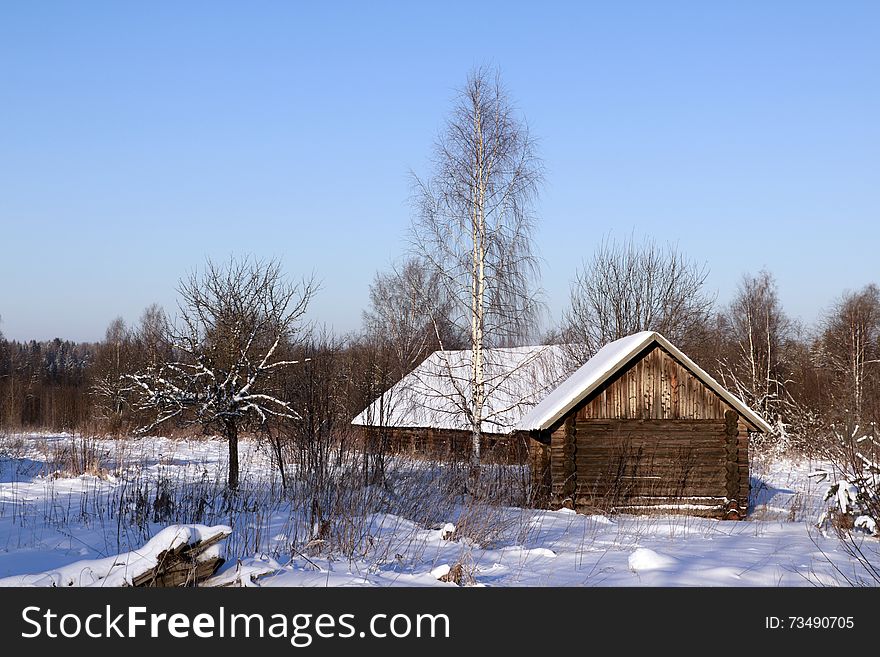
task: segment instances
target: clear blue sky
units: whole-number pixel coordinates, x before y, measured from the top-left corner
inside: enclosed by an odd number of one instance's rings
[[[0,327],[8,338],[97,340],[115,315],[133,323],[151,301],[174,308],[176,280],[209,257],[224,259],[232,252],[281,257],[292,277],[315,272],[323,284],[311,315],[341,331],[358,328],[370,279],[402,252],[408,219],[408,170],[422,171],[453,94],[474,64],[495,63],[538,138],[548,171],[537,238],[550,310],[557,316],[566,303],[569,281],[604,233],[647,235],[671,241],[711,268],[710,287],[726,302],[742,274],[766,267],[776,275],[783,304],[791,314],[811,322],[841,292],[880,278],[880,2],[704,2],[446,3],[5,2],[0,7]]]

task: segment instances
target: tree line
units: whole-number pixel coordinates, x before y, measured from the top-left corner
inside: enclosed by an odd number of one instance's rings
[[[767,271],[744,275],[733,299],[721,307],[705,288],[706,269],[670,246],[628,239],[621,243],[605,240],[572,282],[569,307],[555,329],[546,330],[534,341],[571,345],[573,365],[584,362],[605,343],[640,330],[656,330],[667,336],[709,373],[772,423],[791,441],[810,441],[833,424],[842,428],[880,423],[880,288],[871,282],[859,290],[845,291],[828,305],[815,325],[804,325],[785,313],[773,275]],[[7,430],[32,430],[126,432],[153,421],[151,412],[133,404],[129,375],[171,360],[173,339],[165,312],[153,304],[132,327],[119,318],[110,322],[103,340],[88,344],[61,340],[20,342],[0,336],[0,426]],[[446,315],[448,307],[429,268],[414,258],[375,275],[360,332],[338,337],[310,325],[279,343],[280,354],[322,371],[320,361],[332,354],[335,365],[330,370],[340,392],[335,406],[342,417],[352,417],[436,349],[469,348],[469,336]],[[199,294],[200,281],[189,278],[189,292]],[[279,385],[297,374],[295,368],[279,377]],[[300,301],[309,301],[314,284]],[[200,336],[187,336],[195,344]],[[227,348],[238,348],[227,339]]]

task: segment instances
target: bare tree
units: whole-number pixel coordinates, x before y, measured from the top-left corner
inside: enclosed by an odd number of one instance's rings
[[[295,285],[286,281],[279,262],[232,258],[224,267],[209,261],[203,274],[193,273],[179,285],[179,318],[176,325],[164,325],[165,339],[172,349],[171,358],[129,377],[137,408],[153,410],[156,419],[140,431],[148,431],[174,418],[187,425],[199,425],[206,431],[219,430],[229,443],[228,486],[234,490],[238,485],[238,437],[241,429],[264,428],[272,418],[297,418],[291,405],[277,395],[281,372],[297,362],[279,356],[299,328],[315,288],[311,280]]]
[[[720,356],[719,371],[722,381],[751,407],[760,412],[768,421],[780,423],[784,407],[790,400],[786,387],[790,382],[787,352],[795,327],[783,310],[778,297],[775,280],[769,272],[762,271],[756,276],[745,275],[733,300],[719,319],[726,347]]]
[[[130,371],[132,363],[132,335],[126,326],[122,317],[118,317],[111,322],[106,331],[104,342],[97,346],[93,371],[94,380],[90,390],[98,417],[107,422],[112,430],[118,431],[121,427],[126,406],[126,393],[128,385],[123,376]]]
[[[687,258],[673,245],[660,246],[651,238],[638,243],[631,237],[621,243],[605,238],[597,248],[591,262],[578,272],[570,290],[570,306],[563,317],[563,339],[572,346],[573,354],[579,361],[585,361],[607,343],[639,331],[650,330],[658,331],[673,342],[687,349],[700,341],[707,329],[715,298],[704,291],[704,285],[708,272],[707,267]]]
[[[838,385],[843,387],[849,418],[852,422],[858,423],[866,419],[866,402],[880,382],[880,289],[873,283],[855,293],[845,293],[837,302],[825,318],[820,342],[821,346],[820,354],[821,362],[832,371]]]
[[[377,274],[369,289],[370,307],[363,314],[365,333],[390,356],[391,373],[397,380],[404,376],[436,349],[458,348],[463,342],[463,337],[448,318],[451,304],[445,296],[438,272],[427,267],[423,260],[409,258],[389,272]]]
[[[488,348],[524,340],[533,330],[538,306],[536,294],[537,262],[532,249],[533,216],[531,211],[542,177],[542,165],[525,122],[517,114],[496,72],[482,67],[472,72],[456,98],[446,126],[435,144],[431,177],[413,179],[418,212],[412,227],[413,254],[424,261],[435,274],[449,304],[449,321],[470,338],[470,375],[465,406],[472,434],[474,463],[479,463],[484,404],[486,396],[484,352]]]
[[[165,339],[168,333],[168,320],[163,309],[155,303],[145,308],[140,318],[138,327],[135,332],[134,337],[137,347],[139,359],[143,367],[150,366],[156,366],[160,361],[167,360],[169,355],[169,346]]]

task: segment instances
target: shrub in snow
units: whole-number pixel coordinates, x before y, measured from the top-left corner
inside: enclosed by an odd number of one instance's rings
[[[855,509],[859,493],[859,487],[851,482],[846,480],[842,480],[831,486],[826,492],[824,500],[828,501],[833,499],[838,511],[843,514],[849,514]]]
[[[878,537],[877,523],[880,518],[880,444],[876,427],[871,425],[866,432],[857,425],[845,434],[835,430],[834,438],[835,449],[832,460],[835,472],[841,472],[844,476],[828,488],[824,498],[829,506],[819,520],[819,526],[831,525],[838,531],[847,532],[854,529]]]
[[[839,529],[847,530],[853,528],[860,530],[872,535],[877,533],[876,520],[869,515],[870,498],[869,494],[864,492],[858,483],[845,479],[837,482],[828,488],[824,497],[824,501],[829,502],[829,507],[821,516],[818,523],[820,527],[830,524]]]
[[[448,568],[447,572],[438,578],[439,581],[455,584],[459,586],[473,586],[476,582],[475,574],[476,570],[472,563],[470,568],[466,569],[464,563],[460,562],[454,565],[450,568]]]

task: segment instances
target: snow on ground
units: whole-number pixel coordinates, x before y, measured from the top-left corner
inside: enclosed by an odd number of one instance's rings
[[[808,476],[826,463],[778,459],[769,464],[755,463],[753,470],[753,508],[746,522],[723,521],[679,515],[611,517],[505,507],[450,506],[447,516],[425,523],[392,506],[339,520],[341,536],[352,535],[349,549],[324,549],[298,507],[282,495],[267,452],[248,440],[242,444],[243,481],[257,481],[239,509],[232,513],[221,503],[226,445],[218,440],[177,441],[164,438],[88,441],[90,453],[98,453],[102,465],[91,474],[74,476],[58,470],[65,450],[81,440],[68,435],[0,436],[0,578],[12,578],[7,584],[88,584],[103,581],[81,576],[82,560],[105,559],[137,550],[170,524],[190,523],[194,512],[205,525],[230,525],[226,551],[229,561],[209,583],[219,585],[282,586],[455,586],[446,579],[477,586],[784,586],[875,584],[834,533],[824,533],[814,526],[824,508],[822,497],[827,487]],[[861,547],[874,564],[880,564],[880,541],[865,536]],[[126,578],[113,576],[102,585],[119,584]]]

